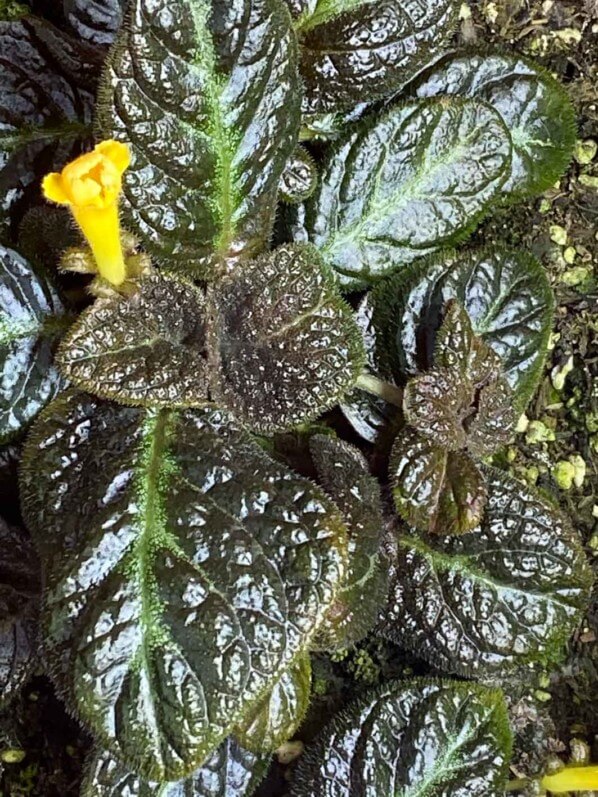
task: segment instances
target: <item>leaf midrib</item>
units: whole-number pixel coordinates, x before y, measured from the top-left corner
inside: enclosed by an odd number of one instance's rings
[[[136,564],[140,603],[141,642],[138,652],[138,663],[149,679],[152,671],[149,658],[151,644],[155,637],[155,622],[152,617],[152,609],[155,599],[150,573],[156,540],[164,536],[164,507],[159,483],[163,472],[163,460],[167,443],[167,424],[170,413],[166,410],[147,412],[147,417],[143,424],[139,472],[134,491],[139,499],[140,515],[142,522],[139,536],[130,556]],[[150,689],[149,698],[154,705],[153,693]],[[159,732],[156,738],[159,744],[160,738]]]
[[[212,36],[207,23],[209,11],[208,6],[196,0],[189,0],[189,5],[195,29],[195,36],[198,46],[192,65],[205,73],[205,101],[208,107],[208,114],[212,123],[211,136],[214,141],[214,149],[216,156],[216,196],[213,202],[218,211],[220,229],[215,238],[214,245],[216,254],[224,258],[229,254],[234,236],[233,212],[239,203],[239,193],[236,187],[234,164],[235,144],[225,123],[222,105],[222,97],[224,89],[223,80],[218,77],[216,66],[216,55],[213,48]]]
[[[470,726],[469,733],[465,733],[456,737],[451,737],[447,748],[444,753],[421,783],[415,786],[415,791],[411,786],[396,792],[394,797],[433,797],[435,788],[442,780],[445,775],[450,775],[462,769],[464,765],[463,759],[459,756],[455,755],[461,748],[475,737],[475,729]]]
[[[432,168],[427,168],[427,161],[425,149],[421,158],[421,165],[407,182],[401,184],[385,202],[380,204],[376,203],[375,195],[368,204],[366,212],[362,214],[356,223],[347,225],[340,233],[333,233],[326,244],[321,248],[324,253],[340,248],[358,239],[373,240],[362,232],[382,218],[383,218],[416,200],[426,196],[423,192],[417,192],[418,185],[429,181],[438,171],[454,162],[458,162],[469,149],[479,130],[479,126],[475,126],[468,137],[455,148],[449,150],[447,157],[440,158]],[[433,123],[429,125],[431,132],[430,137],[421,140],[426,148],[429,143],[429,139],[438,125],[438,114]],[[409,245],[409,241],[397,237],[396,244]],[[430,244],[418,244],[416,248],[422,248]],[[378,178],[374,192],[378,193]],[[402,128],[408,120],[404,119]],[[441,108],[441,114],[446,112]],[[418,157],[414,153],[414,160]]]
[[[398,538],[397,543],[407,550],[412,549],[429,559],[435,569],[442,571],[451,571],[471,578],[476,581],[499,591],[520,594],[528,598],[534,598],[559,606],[568,612],[575,609],[574,605],[557,598],[554,592],[548,594],[532,589],[524,589],[514,585],[497,581],[471,566],[471,557],[466,554],[460,554],[452,555],[435,550],[427,545],[424,541],[411,536],[406,535]],[[533,555],[537,553],[530,551]]]

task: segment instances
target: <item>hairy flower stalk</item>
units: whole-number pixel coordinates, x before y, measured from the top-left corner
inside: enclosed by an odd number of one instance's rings
[[[63,168],[62,172],[48,174],[43,181],[43,192],[46,198],[59,204],[68,206],[89,244],[96,262],[98,272],[103,279],[115,286],[123,285],[127,277],[127,273],[121,240],[118,205],[122,184],[122,176],[130,163],[130,153],[127,145],[108,139],[97,145],[93,151],[82,155]]]

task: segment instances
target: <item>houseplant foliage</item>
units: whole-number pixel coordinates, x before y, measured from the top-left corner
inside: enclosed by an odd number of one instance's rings
[[[0,677],[8,701],[32,667],[39,623],[44,666],[67,706],[95,738],[81,794],[249,797],[265,773],[273,751],[297,733],[311,700],[311,653],[346,649],[371,633],[397,642],[444,677],[389,683],[360,698],[331,722],[297,768],[293,795],[500,794],[507,777],[511,738],[502,693],[474,682],[528,665],[555,663],[586,609],[592,579],[575,531],[549,499],[489,463],[509,440],[540,379],[555,307],[542,265],[525,252],[456,249],[494,205],[540,194],[566,167],[574,139],[573,109],[561,86],[534,64],[501,54],[447,53],[459,5],[451,0],[316,0],[130,0],[126,17],[118,0],[65,1],[54,24],[35,16],[0,24],[6,62],[0,70],[0,231],[0,443],[25,441],[19,466],[23,529],[1,524],[3,555],[35,545],[44,571],[41,609],[36,564],[26,570],[27,601],[16,606],[12,568],[0,574],[5,622],[0,659],[18,663]],[[276,437],[287,432],[307,439],[302,462],[285,462]],[[328,423],[339,406],[355,431],[342,440]],[[369,459],[390,450],[385,476],[374,478]],[[29,84],[20,85],[18,63],[24,51],[32,66]],[[59,258],[68,297],[55,283]]]

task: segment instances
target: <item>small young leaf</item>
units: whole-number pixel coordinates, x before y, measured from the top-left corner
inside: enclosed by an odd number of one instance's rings
[[[386,599],[388,586],[388,570],[385,558],[381,551],[381,536],[383,528],[383,520],[379,484],[370,474],[366,460],[359,451],[341,440],[324,435],[314,435],[310,441],[310,449],[320,483],[340,509],[346,521],[349,532],[349,562],[346,583],[338,595],[318,636],[318,643],[321,648],[328,649],[348,647],[363,638],[375,624],[379,609]]]
[[[483,468],[489,496],[480,528],[460,536],[443,537],[419,535],[415,532],[400,534],[392,541],[389,556],[392,562],[390,601],[380,625],[381,633],[424,658],[439,669],[464,675],[480,677],[505,672],[529,662],[554,663],[561,655],[566,641],[581,618],[587,605],[592,577],[578,538],[559,511],[544,497],[502,472],[491,468]]]
[[[505,786],[511,752],[511,737],[506,706],[501,691],[467,683],[418,680],[391,683],[370,692],[344,710],[327,726],[301,759],[295,774],[291,794],[295,797],[388,797],[488,797],[501,794]]]
[[[471,458],[465,452],[451,452],[411,429],[404,429],[397,437],[394,444],[389,467],[392,482],[395,504],[401,517],[416,528],[432,533],[446,535],[466,533],[480,524],[486,503],[487,493],[483,476]]]
[[[295,734],[307,711],[311,693],[311,663],[309,654],[304,654],[284,672],[269,694],[246,724],[235,730],[234,734],[244,747],[257,753],[271,753]]]
[[[15,694],[27,678],[36,653],[38,638],[38,621],[41,586],[39,563],[32,544],[26,533],[10,526],[0,516],[0,707],[4,706]]]
[[[523,252],[484,250],[459,254],[448,252],[408,267],[377,286],[373,293],[373,322],[376,333],[378,367],[402,386],[412,376],[433,367],[437,331],[448,301],[456,298],[470,317],[474,333],[481,336],[498,356],[507,381],[516,394],[516,408],[522,410],[535,389],[541,374],[552,324],[554,301],[545,271],[535,259]]]
[[[204,294],[191,284],[169,276],[150,276],[141,281],[139,291],[131,297],[117,296],[98,301],[81,315],[61,344],[57,362],[64,376],[86,391],[130,405],[155,406],[200,406],[208,401],[208,370],[207,366]]]
[[[2,55],[2,67],[0,73],[0,233],[14,241],[18,224],[29,205],[42,202],[40,177],[65,163],[80,152],[83,138],[90,136],[94,89],[101,62],[95,50],[67,36],[49,23],[33,17],[28,17],[12,22],[0,22],[0,51]]]
[[[255,430],[268,434],[312,420],[336,403],[353,385],[362,369],[364,360],[363,344],[349,307],[338,295],[332,274],[322,266],[320,255],[313,247],[286,245],[247,264],[221,283],[212,295],[214,325],[209,353],[214,356],[213,399],[226,406]]]
[[[475,417],[470,422],[467,429],[467,446],[469,451],[478,458],[494,453],[500,446],[507,443],[512,436],[517,419],[517,415],[513,401],[513,392],[505,378],[499,378],[486,386],[479,392],[479,401]]]
[[[404,391],[404,412],[406,422],[424,436],[449,450],[463,449],[467,443],[467,435],[463,423],[463,415],[472,402],[473,386],[465,380],[457,370],[448,369],[434,369],[429,372],[412,378],[407,384]]]
[[[466,448],[477,457],[482,457],[495,451],[511,438],[517,416],[513,400],[513,392],[501,372],[500,358],[480,337],[474,335],[469,316],[454,299],[448,303],[444,320],[436,338],[434,360],[439,366],[409,380],[403,392],[403,409],[406,422],[434,444],[452,451]]]
[[[0,443],[18,435],[37,414],[44,405],[54,397],[62,385],[61,377],[52,364],[57,333],[60,329],[63,318],[64,309],[55,291],[45,279],[35,273],[28,262],[14,251],[0,245]]]
[[[571,158],[576,136],[575,111],[566,91],[547,71],[526,59],[505,55],[450,56],[424,75],[415,90],[416,96],[423,98],[452,95],[474,98],[488,102],[500,113],[510,131],[513,143],[513,155],[510,175],[501,190],[520,197],[540,194],[555,183],[565,170]]]
[[[360,120],[371,107],[369,103],[360,102],[348,111],[333,113],[327,113],[304,115],[302,119],[302,126],[299,137],[306,140],[314,140],[322,142],[336,141],[341,135],[347,126]]]
[[[266,247],[271,233],[280,178],[286,162],[295,145],[300,121],[299,81],[296,69],[296,45],[288,13],[279,0],[205,0],[131,0],[128,20],[114,47],[98,102],[98,125],[103,135],[130,143],[134,161],[124,180],[124,210],[150,253],[169,267],[211,278],[223,262],[250,258]]]
[[[294,151],[285,166],[281,177],[280,190],[280,197],[284,202],[294,204],[301,203],[308,199],[314,192],[317,184],[318,174],[314,160],[308,152],[302,147],[298,146]]]
[[[183,780],[168,782],[146,782],[125,766],[109,752],[97,748],[89,757],[80,797],[250,797],[268,767],[269,757],[256,755],[240,747],[234,740],[229,738],[220,745],[195,772]]]
[[[478,336],[474,333],[472,323],[467,312],[457,300],[451,298],[444,309],[442,324],[436,335],[434,351],[434,365],[440,368],[458,370],[464,379],[470,382],[473,387],[480,387],[489,381],[498,377],[501,371],[501,361],[497,354]]]
[[[350,289],[381,276],[463,236],[471,230],[502,185],[508,173],[511,155],[510,135],[499,114],[488,105],[476,101],[451,98],[424,102],[418,101],[393,109],[374,123],[358,127],[337,144],[325,164],[318,189],[306,207],[306,228],[310,239],[321,251],[326,263],[335,268],[344,284]]]
[[[80,39],[99,45],[111,45],[122,23],[127,0],[63,0],[64,16],[69,26]]]
[[[304,113],[336,111],[352,107],[367,97],[368,101],[380,98],[401,88],[444,49],[452,34],[458,11],[458,4],[453,0],[429,0],[425,3],[409,0],[394,0],[382,3],[369,0],[316,0],[318,2],[304,3],[295,25],[301,45],[301,73],[305,86]],[[293,11],[299,11],[297,0],[286,0]]]
[[[318,488],[274,461],[225,414],[212,410],[149,410],[124,407],[68,391],[47,408],[29,436],[21,467],[22,508],[43,560],[45,589],[42,628],[48,669],[65,700],[104,746],[147,780],[175,780],[190,775],[234,729],[248,720],[291,663],[305,652],[333,602],[346,568],[346,529],[335,507]]]

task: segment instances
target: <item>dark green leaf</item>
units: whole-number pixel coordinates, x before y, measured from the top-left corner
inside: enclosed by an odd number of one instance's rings
[[[311,663],[309,654],[304,654],[288,669],[283,674],[270,693],[245,725],[235,730],[235,735],[245,747],[259,753],[272,752],[294,735],[306,714],[311,694]]]
[[[393,486],[393,495],[398,512],[409,523],[419,529],[433,533],[447,535],[464,533],[476,527],[482,518],[487,496],[483,477],[476,465],[466,453],[449,451],[411,429],[404,429],[397,437],[394,444],[389,468]]]
[[[346,582],[329,611],[327,622],[321,629],[318,641],[320,646],[325,649],[346,647],[362,639],[374,625],[381,605],[386,601],[388,586],[387,563],[380,549],[383,523],[379,484],[370,474],[367,462],[359,451],[341,440],[323,435],[314,435],[310,441],[310,449],[320,483],[340,509],[346,521],[349,532],[349,564]]]
[[[497,797],[502,794],[506,781],[511,750],[511,735],[502,691],[473,684],[444,681],[415,680],[391,683],[367,694],[339,714],[324,730],[299,763],[292,790],[293,797],[465,797]]]
[[[143,781],[139,776],[129,770],[107,751],[97,750],[91,754],[81,791],[81,797],[251,797],[253,790],[262,777],[268,765],[268,757],[258,756],[242,748],[233,739],[227,739],[208,758],[200,768],[187,778],[181,781],[159,783]]]
[[[332,274],[322,266],[319,254],[313,247],[288,245],[249,263],[220,284],[212,296],[215,324],[211,354],[216,354],[213,399],[226,406],[256,430],[268,433],[312,420],[339,401],[353,385],[363,366],[364,356],[362,340],[353,320],[351,309],[338,295]]]
[[[81,151],[82,139],[90,134],[94,87],[101,64],[95,50],[65,35],[48,23],[31,17],[10,23],[0,21],[0,51],[2,55],[2,66],[0,70],[0,235],[15,239],[17,226],[25,211],[32,204],[42,202],[40,180],[44,174],[62,166]]]
[[[446,253],[409,267],[377,286],[373,295],[374,314],[373,321],[376,333],[378,363],[383,372],[393,376],[398,384],[404,384],[409,377],[433,367],[436,334],[447,302],[456,298],[469,314],[475,334],[480,335],[499,357],[507,380],[516,394],[518,409],[522,409],[534,391],[542,370],[552,323],[554,300],[544,269],[535,259],[524,252],[483,250],[464,254]]]
[[[69,26],[80,39],[101,45],[111,45],[122,22],[126,4],[126,0],[63,0],[64,16]]]
[[[41,585],[40,580],[39,563],[31,542],[25,532],[10,526],[0,516],[0,707],[13,697],[28,676],[36,652],[38,637],[38,621]]]
[[[56,336],[63,322],[63,307],[55,291],[46,280],[36,274],[27,261],[14,251],[0,245],[0,443],[20,433],[48,401],[52,399],[61,387],[61,378],[52,364]]]
[[[436,369],[412,378],[407,384],[404,391],[404,412],[406,422],[421,434],[439,445],[451,450],[457,450],[465,447],[467,443],[467,435],[463,423],[463,417],[473,400],[473,387],[455,369]]]
[[[64,375],[78,386],[94,394],[130,405],[193,406],[205,404],[208,399],[208,374],[206,352],[205,295],[191,284],[168,276],[153,276],[143,279],[137,293],[129,298],[119,295],[98,301],[83,313],[62,342],[57,362]]]
[[[513,144],[513,154],[510,177],[503,186],[502,192],[526,196],[539,194],[554,184],[569,164],[576,137],[575,111],[566,91],[548,72],[532,62],[518,57],[497,54],[485,55],[451,56],[422,77],[415,90],[416,95],[423,98],[452,95],[474,98],[488,102],[500,113],[511,133]]]
[[[344,415],[359,436],[371,443],[377,443],[385,432],[392,428],[396,421],[399,414],[399,408],[376,396],[359,388],[355,388],[341,402],[340,407]],[[379,378],[376,357],[376,332],[372,322],[372,308],[369,292],[360,301],[355,314],[355,320],[360,330],[364,343],[366,355],[366,364],[367,372]]]
[[[301,73],[305,86],[304,113],[333,111],[354,106],[365,98],[371,101],[401,88],[442,51],[451,37],[459,6],[454,0],[428,0],[424,3],[413,0],[397,0],[381,3],[370,0],[318,0],[305,4],[295,24],[301,47]],[[297,0],[286,0],[295,13],[299,10]]]
[[[299,84],[296,68],[296,46],[287,11],[278,0],[211,0],[131,0],[129,23],[118,38],[99,98],[98,125],[103,134],[131,144],[134,160],[124,184],[124,205],[131,223],[151,253],[168,266],[208,277],[226,261],[235,261],[256,255],[267,245],[271,232],[282,170],[295,145],[299,126]]]
[[[579,539],[553,504],[536,492],[500,471],[484,467],[488,494],[488,501],[481,526],[467,535],[443,537],[419,535],[415,532],[400,534],[391,543],[390,559],[395,562],[391,578],[390,601],[381,624],[382,633],[430,662],[436,668],[469,676],[483,676],[500,673],[529,662],[552,663],[561,656],[566,641],[580,620],[587,605],[592,579]]]
[[[286,203],[302,203],[311,196],[316,188],[318,176],[316,165],[310,154],[302,147],[298,146],[294,151],[286,164],[281,178],[280,191],[280,198]]]
[[[81,247],[81,237],[66,208],[56,205],[51,205],[47,202],[42,206],[35,206],[28,209],[25,213],[19,224],[18,228],[16,249],[39,270],[46,271],[54,264],[59,265],[63,255],[67,249]]]
[[[374,123],[359,127],[337,144],[325,164],[318,189],[306,208],[306,226],[310,239],[321,251],[326,263],[334,267],[347,287],[354,287],[387,274],[394,269],[462,237],[469,232],[499,190],[508,172],[511,154],[510,136],[499,114],[488,105],[472,100],[444,99],[410,103],[392,110]]]
[[[307,647],[323,621],[345,573],[346,530],[333,504],[314,485],[275,462],[225,414],[213,410],[181,411],[135,409],[99,401],[87,395],[67,392],[46,409],[28,439],[21,472],[22,505],[43,560],[45,589],[42,625],[48,667],[63,697],[101,743],[142,776],[151,780],[175,780],[189,775],[239,725],[249,718],[285,671]]]

